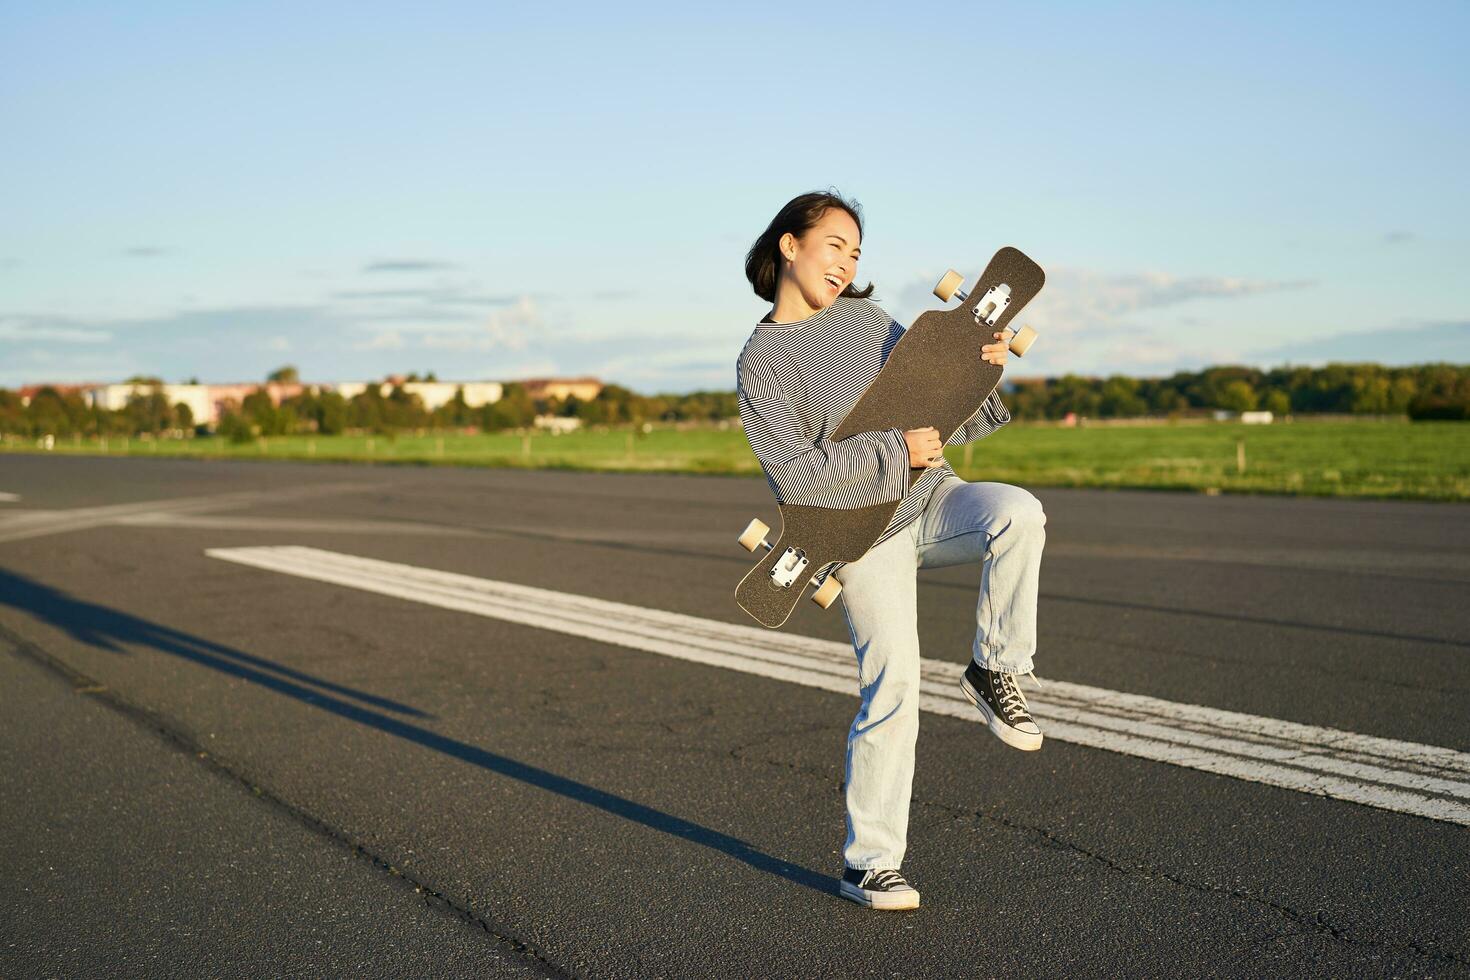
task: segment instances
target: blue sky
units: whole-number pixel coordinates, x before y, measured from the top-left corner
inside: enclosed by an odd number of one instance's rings
[[[783,202],[806,189],[835,187],[861,201],[868,221],[859,278],[878,283],[877,300],[904,324],[935,304],[928,289],[950,265],[973,277],[1000,245],[1017,245],[1048,269],[1048,286],[1024,315],[1044,338],[1012,374],[1156,374],[1215,363],[1470,362],[1470,69],[1463,54],[1470,4],[1352,4],[845,4],[831,10],[754,2],[709,9],[683,4],[4,4],[0,12],[0,384],[117,379],[139,372],[208,381],[253,380],[288,362],[321,382],[427,370],[459,380],[590,373],[647,392],[734,387],[734,361],[764,307],[742,277],[743,253]]]

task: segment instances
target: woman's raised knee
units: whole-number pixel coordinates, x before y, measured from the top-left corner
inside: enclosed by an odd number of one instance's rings
[[[1003,524],[1033,527],[1045,527],[1046,517],[1041,501],[1027,490],[1013,486],[1003,497],[999,506],[1001,519]]]

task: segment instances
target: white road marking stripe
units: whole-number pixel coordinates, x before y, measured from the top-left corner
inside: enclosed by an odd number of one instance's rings
[[[1470,752],[1359,734],[1052,680],[1043,692],[1032,696],[1034,713],[1048,738],[1470,827]],[[849,645],[516,584],[298,546],[208,549],[208,555],[246,565],[391,596],[851,695],[857,690]],[[979,715],[957,687],[964,665],[925,659],[921,663],[921,709],[979,722]]]
[[[1381,574],[1386,573],[1416,573],[1462,577],[1470,574],[1470,556],[1463,552],[1438,553],[1426,551],[1386,552],[1382,549],[1370,550],[1290,548],[1234,547],[1223,545],[1201,548],[1184,546],[1172,547],[1078,543],[1047,545],[1047,557],[1093,558],[1114,561],[1129,559],[1200,562],[1259,566],[1269,568],[1297,568]]]
[[[339,483],[315,485],[290,489],[232,492],[215,495],[167,499],[60,510],[36,510],[8,513],[0,517],[0,543],[102,526],[153,514],[187,514],[249,506],[258,503],[277,503],[287,500],[362,490],[362,484]]]
[[[477,532],[458,527],[397,521],[345,520],[235,516],[204,516],[155,511],[116,518],[112,523],[130,526],[151,527],[178,527],[196,529],[245,530],[276,532],[315,533],[407,534],[433,536],[474,536]]]
[[[0,491],[0,502],[13,502],[18,501],[22,498],[19,494]]]

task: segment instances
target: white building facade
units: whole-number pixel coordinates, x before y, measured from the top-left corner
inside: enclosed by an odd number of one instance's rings
[[[149,384],[110,384],[88,389],[84,394],[88,404],[94,408],[115,411],[123,409],[134,395],[147,396],[156,388],[160,390],[170,405],[182,403],[188,406],[196,423],[215,421],[215,400],[209,385],[167,384],[157,386]]]
[[[463,389],[465,402],[469,407],[474,408],[500,401],[504,386],[497,382],[429,382],[413,381],[399,384],[406,393],[417,395],[426,409],[433,411],[451,401],[459,390]],[[319,388],[334,391],[349,401],[375,384],[381,396],[387,397],[396,385],[392,382],[343,382],[334,384],[322,384]]]
[[[218,422],[223,405],[241,402],[245,396],[258,389],[265,390],[276,404],[306,388],[320,392],[333,391],[348,400],[375,384],[383,398],[391,393],[395,383],[344,382],[335,384],[306,385],[273,383],[216,385],[166,384],[113,384],[96,386],[85,390],[84,397],[91,407],[113,411],[122,410],[135,395],[146,396],[156,389],[160,390],[170,405],[185,403],[189,408],[196,424],[214,424]],[[498,401],[502,397],[503,385],[497,382],[405,382],[400,385],[409,393],[418,395],[427,410],[432,411],[451,401],[462,388],[466,404],[473,408]]]

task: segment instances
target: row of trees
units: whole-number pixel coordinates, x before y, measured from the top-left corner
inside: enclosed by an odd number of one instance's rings
[[[1470,366],[1439,364],[1394,369],[1370,364],[1336,364],[1321,368],[1258,369],[1243,367],[1219,367],[1160,378],[1067,376],[1009,384],[1004,397],[1014,417],[1028,419],[1062,418],[1070,412],[1085,417],[1179,416],[1216,410],[1401,415],[1426,419],[1470,419]],[[702,391],[689,394],[644,396],[618,385],[606,385],[594,399],[533,399],[522,385],[508,382],[496,403],[471,408],[460,392],[449,402],[430,412],[417,396],[396,385],[384,396],[376,385],[348,400],[335,392],[306,389],[276,405],[262,388],[223,412],[215,431],[228,438],[245,441],[256,436],[303,433],[336,434],[351,431],[385,432],[432,428],[496,431],[530,426],[538,414],[577,418],[589,426],[726,420],[738,417],[736,393]],[[0,433],[30,436],[182,434],[195,432],[197,423],[186,403],[170,404],[153,379],[129,379],[142,386],[121,410],[92,409],[80,394],[42,387],[25,406],[17,392],[0,389]],[[276,371],[270,381],[294,381]]]
[[[1441,364],[1394,368],[1371,364],[1332,364],[1322,368],[1282,368],[1266,370],[1231,366],[1209,368],[1199,372],[1179,372],[1167,378],[1135,378],[1118,375],[1103,379],[1073,376],[1015,383],[1004,397],[1016,418],[1060,418],[1070,413],[1086,417],[1176,416],[1218,410],[1238,411],[1267,410],[1279,415],[1311,413],[1383,415],[1407,415],[1412,418],[1470,419],[1470,366]]]
[[[85,435],[125,435],[193,430],[196,424],[192,411],[186,403],[170,404],[161,391],[153,390],[135,395],[123,409],[111,411],[90,408],[80,394],[44,387],[25,405],[17,392],[0,388],[0,434],[14,434],[37,437],[48,434],[56,436]]]
[[[389,432],[414,429],[475,429],[497,431],[531,426],[538,414],[578,418],[588,425],[638,424],[647,421],[688,421],[728,419],[738,414],[734,393],[703,392],[645,397],[619,385],[606,385],[594,399],[533,399],[522,384],[507,383],[498,402],[472,407],[466,403],[461,390],[447,403],[430,412],[417,395],[395,385],[385,396],[375,384],[348,400],[336,392],[307,389],[276,404],[262,387],[222,411],[215,433],[238,442],[264,436],[309,433],[328,435],[352,431]],[[197,424],[187,403],[170,404],[154,378],[135,378],[127,382],[141,385],[123,408],[113,411],[90,407],[81,394],[43,386],[25,406],[17,392],[0,388],[0,433],[34,437],[50,434],[58,437],[194,433]],[[270,381],[295,381],[282,370],[271,375]]]
[[[475,407],[468,406],[460,390],[451,400],[430,412],[417,395],[395,385],[385,397],[375,385],[349,400],[336,393],[306,391],[275,406],[263,390],[247,396],[237,411],[222,416],[219,431],[239,439],[245,431],[267,435],[312,432],[335,434],[350,430],[384,432],[409,429],[466,428],[495,431],[530,427],[537,416],[548,415],[581,419],[585,425],[616,425],[658,421],[720,420],[739,414],[734,393],[700,393],[643,397],[620,385],[605,385],[594,399],[561,398],[533,399],[522,384],[506,383],[497,402]]]

